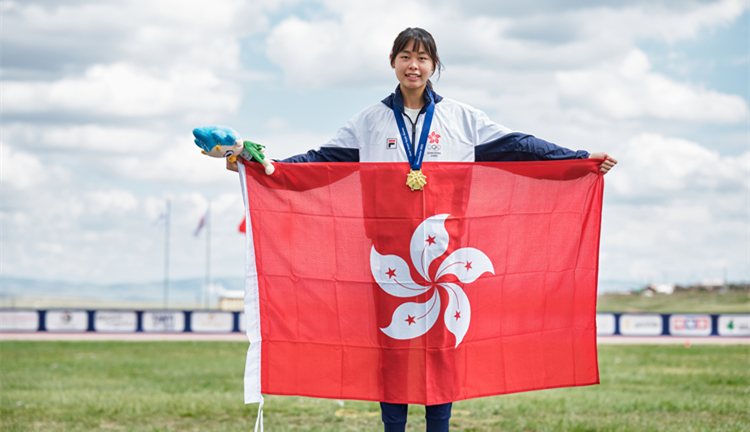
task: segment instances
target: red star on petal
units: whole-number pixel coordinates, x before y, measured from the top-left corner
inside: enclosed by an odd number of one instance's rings
[[[429,236],[428,234],[428,239],[425,241],[430,245],[432,245],[436,243],[435,238],[435,236]]]
[[[464,267],[468,270],[467,271],[471,269],[472,269],[471,262],[467,262],[466,266]]]
[[[395,276],[395,269],[390,269],[389,267],[389,271],[385,273],[389,276],[389,279]]]
[[[408,322],[408,325],[410,325],[415,323],[415,317],[407,315],[408,318],[404,321]]]
[[[454,318],[456,318],[457,321],[460,317],[461,319],[460,312],[460,311],[456,311],[456,315],[455,313]]]

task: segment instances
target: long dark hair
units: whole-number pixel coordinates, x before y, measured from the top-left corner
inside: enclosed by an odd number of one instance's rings
[[[435,41],[431,34],[425,30],[420,28],[407,28],[399,33],[395,40],[390,54],[391,62],[391,66],[393,67],[397,55],[411,44],[417,48],[421,45],[433,61],[433,74],[437,71],[439,79],[441,70],[445,68],[439,58]],[[428,78],[427,85],[431,91],[433,89],[431,82]]]

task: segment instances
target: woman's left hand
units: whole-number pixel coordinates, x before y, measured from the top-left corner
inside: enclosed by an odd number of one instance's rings
[[[604,159],[600,166],[600,172],[605,174],[617,164],[617,160],[610,156],[605,152],[597,152],[590,154],[589,158],[596,159]]]

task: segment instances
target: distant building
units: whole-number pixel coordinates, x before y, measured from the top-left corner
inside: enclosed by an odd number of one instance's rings
[[[725,286],[726,284],[724,280],[724,279],[719,278],[715,278],[713,279],[704,279],[701,281],[699,286],[710,290],[721,288]]]
[[[223,290],[222,296],[219,300],[219,309],[226,311],[243,311],[244,307],[244,292],[240,290]]]
[[[675,289],[675,284],[663,283],[661,284],[653,284],[651,285],[656,293],[664,294],[669,295],[673,293]]]
[[[663,283],[661,284],[651,284],[642,291],[641,290],[641,294],[647,297],[651,297],[655,294],[660,294],[671,295],[675,291],[676,285],[667,283]]]

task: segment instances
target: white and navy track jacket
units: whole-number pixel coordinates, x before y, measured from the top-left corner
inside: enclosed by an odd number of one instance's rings
[[[585,151],[573,151],[524,133],[514,132],[507,128],[491,121],[485,113],[465,104],[433,94],[435,102],[434,114],[423,162],[528,161],[588,158],[589,153]],[[293,156],[280,162],[409,162],[402,142],[392,107],[395,102],[404,117],[407,130],[411,125],[412,143],[418,142],[421,132],[428,100],[420,112],[416,124],[404,112],[403,100],[399,86],[396,91],[379,103],[363,110],[342,127],[330,141],[317,150],[311,150],[304,154]]]

